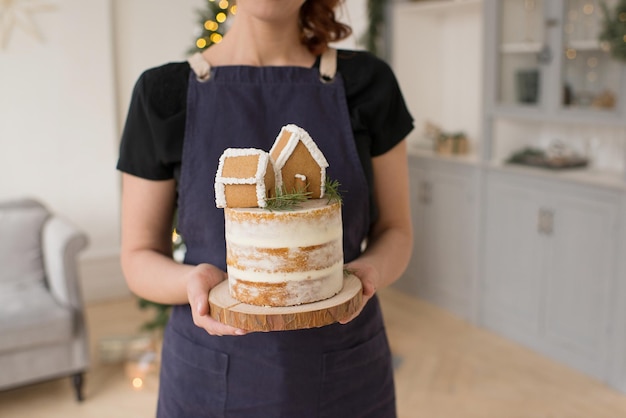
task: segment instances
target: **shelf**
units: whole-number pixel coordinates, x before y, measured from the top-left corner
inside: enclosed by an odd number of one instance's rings
[[[564,45],[568,48],[571,48],[580,51],[604,51],[601,46],[600,42],[597,40],[570,40]]]
[[[624,127],[624,121],[620,116],[617,109],[610,110],[606,110],[591,108],[564,108],[552,114],[547,113],[541,108],[533,106],[500,105],[489,112],[490,117],[533,122],[548,122],[568,124],[581,124],[598,125],[610,127]]]
[[[409,143],[407,151],[409,156],[447,162],[465,165],[476,166],[480,166],[480,157],[474,153],[459,155],[447,155],[439,154],[431,150],[421,148]]]
[[[538,53],[541,51],[543,44],[539,42],[513,42],[509,43],[505,43],[500,46],[500,52],[505,54],[528,53]]]
[[[626,191],[626,185],[621,173],[614,172],[600,171],[588,168],[580,169],[573,169],[553,170],[520,165],[516,164],[510,164],[503,162],[492,162],[488,164],[488,168],[493,170],[507,172],[516,173],[545,179],[566,181],[572,183],[581,184],[608,189],[621,192]]]
[[[397,4],[397,8],[403,12],[411,13],[412,12],[423,14],[440,14],[454,12],[462,12],[470,10],[474,10],[483,4],[482,0],[440,0],[418,1],[409,1]]]

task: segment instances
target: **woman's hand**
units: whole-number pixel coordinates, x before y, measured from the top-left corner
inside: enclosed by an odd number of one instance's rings
[[[188,273],[186,277],[188,298],[191,308],[193,319],[195,325],[206,330],[209,334],[218,336],[231,335],[245,335],[246,331],[226,325],[212,318],[209,314],[209,309],[208,297],[210,290],[217,284],[226,279],[226,273],[213,265],[207,264],[199,264]]]
[[[377,284],[380,280],[380,275],[373,265],[358,259],[350,263],[345,265],[345,269],[349,271],[357,277],[361,281],[362,287],[362,303],[358,310],[351,316],[343,320],[339,321],[342,324],[346,324],[351,321],[359,315],[367,303],[374,295],[377,289]]]

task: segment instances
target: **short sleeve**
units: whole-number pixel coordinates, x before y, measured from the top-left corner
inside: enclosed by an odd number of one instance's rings
[[[356,131],[363,130],[367,132],[369,147],[369,156],[374,157],[384,154],[405,138],[413,128],[413,119],[408,110],[396,78],[390,66],[382,60],[367,52],[355,52],[352,56],[348,55],[344,61],[346,69],[346,87],[352,121]]]
[[[141,75],[135,85],[121,139],[117,169],[136,176],[152,180],[163,180],[175,178],[175,173],[182,157],[186,109],[186,86],[189,67],[182,63],[175,63],[149,70]]]

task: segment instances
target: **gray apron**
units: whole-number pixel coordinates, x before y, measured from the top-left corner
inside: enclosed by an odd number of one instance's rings
[[[355,320],[346,325],[336,324],[314,329],[218,337],[212,336],[194,325],[189,304],[173,307],[164,340],[157,417],[302,418],[324,417],[333,418],[392,418],[396,416],[391,358],[378,300],[375,296]],[[185,264],[212,263],[225,271],[226,265],[223,210],[215,206],[214,181],[219,157],[226,148],[257,148],[269,151],[282,126],[293,123],[307,130],[329,162],[328,177],[340,181],[343,200],[344,254],[346,263],[359,256],[361,245],[369,230],[369,208],[368,187],[355,145],[341,75],[335,72],[336,56],[333,49],[322,56],[320,68],[331,70],[327,77],[322,77],[318,68],[284,67],[223,66],[211,68],[203,61],[190,72],[187,105],[187,116],[179,191],[179,228],[187,247]]]

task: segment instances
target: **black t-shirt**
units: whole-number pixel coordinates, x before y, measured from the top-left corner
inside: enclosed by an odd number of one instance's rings
[[[179,179],[186,115],[186,99],[190,68],[188,62],[175,62],[147,70],[140,77],[135,86],[120,146],[120,152],[117,168],[122,171],[140,177],[152,180]],[[357,150],[371,191],[373,180],[371,158],[384,154],[406,137],[413,127],[413,120],[407,109],[396,79],[391,69],[385,62],[366,52],[340,50],[338,54],[337,69],[344,81],[347,104]],[[314,66],[319,67],[319,58]],[[372,204],[374,218],[376,212]]]

